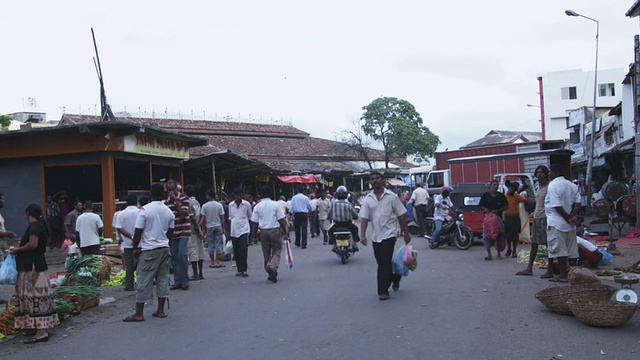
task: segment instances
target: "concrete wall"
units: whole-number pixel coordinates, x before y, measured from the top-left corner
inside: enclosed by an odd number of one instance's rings
[[[594,76],[594,71],[570,70],[539,74],[543,80],[546,138],[548,140],[568,139],[569,133],[566,128],[566,120],[569,110],[573,110],[584,106],[593,106]],[[598,71],[598,84],[606,84],[613,83],[615,88],[615,96],[597,96],[597,107],[612,107],[619,103],[622,99],[622,81],[626,73],[625,69],[603,69]],[[562,100],[562,88],[566,87],[576,87],[577,98],[573,100]]]
[[[40,164],[40,160],[36,158],[28,158],[25,159],[0,160],[0,192],[4,193],[5,201],[5,207],[1,210],[2,214],[5,219],[5,226],[7,230],[12,231],[21,236],[26,229],[28,224],[23,212],[30,203],[36,203],[42,206],[43,202],[41,189],[43,185],[41,179]]]

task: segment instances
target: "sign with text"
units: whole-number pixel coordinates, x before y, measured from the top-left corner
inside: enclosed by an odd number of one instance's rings
[[[136,134],[134,135],[128,135],[124,137],[124,151],[134,153],[162,157],[177,158],[187,160],[189,157],[189,148],[186,142],[161,138],[144,134]]]

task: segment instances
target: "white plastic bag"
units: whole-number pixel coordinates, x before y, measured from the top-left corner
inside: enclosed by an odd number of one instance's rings
[[[225,255],[233,255],[234,253],[233,249],[233,245],[232,241],[227,241],[225,244],[224,251]]]

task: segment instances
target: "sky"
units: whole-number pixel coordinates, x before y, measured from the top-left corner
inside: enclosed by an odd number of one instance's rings
[[[265,123],[284,121],[316,137],[334,140],[362,114],[362,108],[380,96],[396,97],[410,101],[424,120],[424,124],[441,139],[438,151],[456,149],[481,137],[493,129],[506,130],[540,131],[539,109],[525,104],[539,104],[537,74],[553,71],[594,68],[596,24],[586,19],[566,16],[563,11],[570,9],[600,21],[599,69],[626,68],[633,60],[633,38],[640,30],[638,18],[624,17],[635,0],[544,0],[432,1],[326,0],[321,2],[301,1],[119,1],[46,1],[3,1],[0,6],[3,29],[0,33],[0,113],[37,110],[46,113],[48,120],[60,119],[62,113],[99,114],[99,85],[93,61],[94,52],[90,29],[95,30],[108,100],[115,112],[125,110],[134,115],[196,119],[230,116]],[[28,98],[36,98],[35,110],[29,103]]]

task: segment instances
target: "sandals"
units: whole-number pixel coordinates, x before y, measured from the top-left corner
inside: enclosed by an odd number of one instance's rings
[[[553,278],[553,274],[547,273],[544,274],[539,277],[542,279],[548,279]]]
[[[161,318],[167,318],[167,315],[163,313],[159,313],[156,312],[152,313],[153,318],[154,317]]]
[[[550,278],[549,281],[552,282],[565,283],[569,283],[569,279],[567,278]]]
[[[22,342],[25,344],[32,344],[42,342],[47,342],[49,337],[48,334],[47,336],[40,338],[33,338],[27,339]]]
[[[209,268],[221,268],[226,266],[223,264],[217,264],[215,265],[210,265]]]
[[[144,318],[137,318],[132,315],[123,319],[123,322],[140,322],[145,321]]]
[[[518,272],[517,271],[516,275],[521,276],[531,276],[534,274],[531,272],[529,272],[525,270],[523,270]]]

